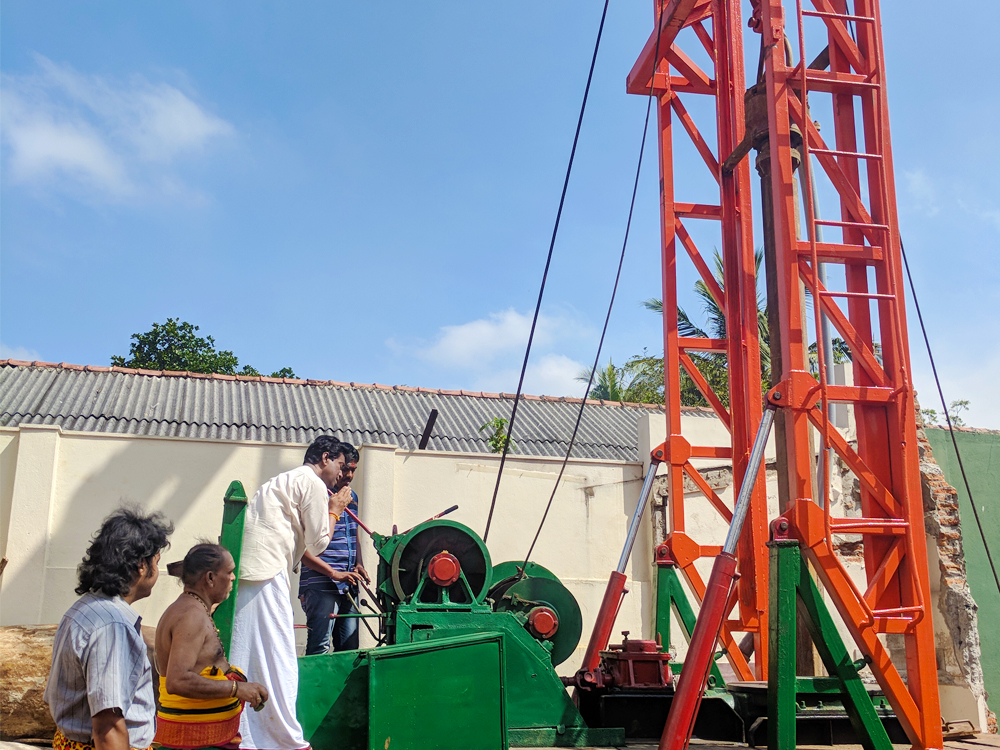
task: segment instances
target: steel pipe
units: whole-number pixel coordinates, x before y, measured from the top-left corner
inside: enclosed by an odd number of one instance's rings
[[[722,552],[716,557],[696,624],[659,745],[659,750],[684,750],[688,745],[713,660],[715,646],[729,607],[731,593],[737,574],[736,548],[749,507],[752,490],[758,475],[774,416],[774,406],[768,406],[763,412],[737,499],[729,531]]]

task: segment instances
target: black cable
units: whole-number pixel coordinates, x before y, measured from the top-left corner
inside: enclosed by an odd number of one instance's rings
[[[962,460],[954,430],[936,368],[927,333],[924,324],[905,250],[901,239],[901,252],[915,307],[931,366],[932,371],[951,439],[954,447],[961,474],[974,516],[997,588],[1000,593],[1000,580],[987,541]]]
[[[605,0],[586,85],[563,185],[537,301],[510,419],[505,439],[496,481],[483,539],[487,540],[496,503],[500,483],[508,452],[522,390],[531,348],[536,327],[560,222],[585,111],[608,8],[610,0]]]
[[[619,262],[606,316],[594,362],[583,398],[582,398],[573,431],[570,437],[568,447],[537,531],[525,557],[524,563],[519,572],[519,578],[524,576],[528,562],[542,530],[571,454],[586,405],[587,400],[599,363],[604,342],[616,296],[625,257],[635,205],[648,130],[652,102],[655,98],[652,80],[648,99],[633,189]],[[654,62],[653,76],[655,77],[656,64],[658,60],[659,40],[662,18],[662,7],[658,2],[657,37],[653,58]]]

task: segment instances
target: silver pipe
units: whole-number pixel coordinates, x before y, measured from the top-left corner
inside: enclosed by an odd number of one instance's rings
[[[755,483],[764,454],[767,441],[774,418],[774,407],[768,406],[764,411],[752,448],[746,472],[736,502],[732,521],[723,548],[723,553],[734,554],[749,507],[753,487]]]
[[[824,354],[825,374],[827,382],[831,383],[835,382],[833,340],[829,318],[821,310],[821,330],[817,333],[818,346],[822,346]],[[829,448],[825,451],[819,450],[816,472],[816,503],[822,507],[825,494],[821,489],[825,471],[823,465],[827,464],[832,467],[833,449]],[[800,169],[799,174],[803,192],[809,190],[812,217],[815,223],[820,217],[817,196],[815,173],[810,167],[808,185],[806,182],[804,170]],[[826,263],[820,262],[817,269],[818,281],[827,288]],[[822,225],[815,224],[815,241],[820,244],[823,240]],[[834,404],[828,406],[828,416],[831,422],[834,420]],[[814,300],[813,304],[819,304],[819,300]],[[810,225],[806,221],[807,231]]]
[[[617,573],[624,574],[634,545],[641,519],[646,508],[659,462],[651,462],[641,489],[639,499],[631,519],[627,537],[617,569]]]

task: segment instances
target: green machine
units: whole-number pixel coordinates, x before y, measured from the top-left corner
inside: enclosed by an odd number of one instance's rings
[[[353,615],[378,624],[378,647],[299,658],[298,715],[307,739],[316,750],[387,750],[391,747],[503,749],[509,746],[610,746],[624,743],[624,728],[589,728],[554,668],[573,654],[581,638],[582,616],[576,600],[555,575],[536,563],[506,562],[493,566],[486,544],[474,531],[459,523],[437,517],[404,532],[385,535],[369,531],[379,559],[371,612]],[[239,563],[243,517],[236,505],[246,503],[245,494],[231,490],[227,496],[222,536]],[[231,626],[231,607],[222,612],[221,630]]]

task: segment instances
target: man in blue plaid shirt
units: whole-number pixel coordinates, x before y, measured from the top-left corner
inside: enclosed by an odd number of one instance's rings
[[[357,614],[358,580],[371,581],[361,562],[358,524],[345,512],[336,524],[331,540],[325,552],[316,557],[307,551],[303,555],[299,587],[299,597],[306,615],[308,632],[306,655],[327,653],[332,645],[334,651],[359,649],[358,617],[340,617],[332,620],[330,615]],[[341,480],[332,492],[337,492],[352,482],[359,458],[359,451],[345,442],[344,447],[345,463]],[[351,489],[352,499],[348,507],[353,513],[358,514],[358,496]]]

